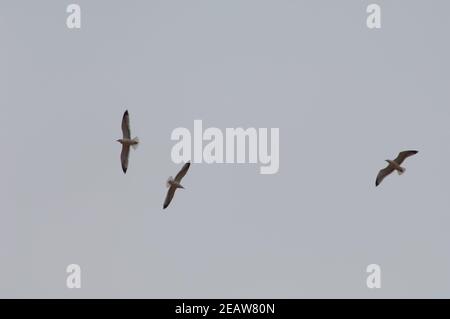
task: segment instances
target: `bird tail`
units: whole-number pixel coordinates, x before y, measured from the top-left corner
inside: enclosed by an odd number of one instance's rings
[[[137,148],[139,144],[139,139],[140,138],[136,137],[133,139],[133,143],[134,142],[136,143],[132,144],[132,146],[134,150],[137,149]]]
[[[397,170],[399,176],[400,175],[401,175],[405,173],[406,169],[402,167],[401,166],[400,170]]]
[[[166,186],[166,187],[170,187],[171,186],[170,182],[173,181],[173,177],[171,176],[167,179]]]

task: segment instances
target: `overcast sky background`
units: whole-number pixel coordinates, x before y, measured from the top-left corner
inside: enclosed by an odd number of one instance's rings
[[[366,26],[366,8],[372,1],[205,0],[173,1],[77,1],[82,11],[82,29],[70,31],[66,26],[66,8],[70,1],[11,1],[0,1],[0,134],[2,141],[0,192],[0,297],[119,298],[331,298],[450,297],[450,124],[449,1],[376,1],[382,8],[382,30],[369,30]],[[193,129],[193,120],[202,119],[204,127],[280,127],[280,169],[278,175],[259,175],[259,164],[193,164],[183,183],[187,190],[178,191],[169,209],[162,211],[166,179],[182,167],[171,162],[171,131],[178,126]],[[131,153],[128,174],[123,175],[120,165],[120,121],[125,108],[130,111],[132,134],[141,137],[141,146]],[[374,184],[378,171],[401,150],[418,149],[419,154],[405,161],[406,174],[389,176],[377,189]],[[371,290],[366,287],[366,265],[375,263],[382,267],[382,289]],[[65,268],[73,262],[82,267],[82,289],[67,289]]]

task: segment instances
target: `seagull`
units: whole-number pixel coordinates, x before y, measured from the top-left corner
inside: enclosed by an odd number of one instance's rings
[[[123,137],[124,138],[116,140],[122,144],[121,158],[121,162],[123,173],[124,171],[125,175],[128,167],[128,161],[129,157],[130,145],[134,149],[136,149],[139,143],[139,141],[138,137],[131,139],[130,127],[130,123],[128,110],[127,109],[123,115],[122,122],[122,129]]]
[[[187,162],[178,173],[175,178],[174,180],[172,176],[171,175],[168,179],[166,184],[169,189],[168,189],[166,197],[164,202],[163,209],[166,209],[169,205],[174,195],[176,190],[179,188],[184,189],[184,188],[180,183],[182,179],[186,174],[190,166],[190,162]]]
[[[389,163],[387,167],[379,171],[379,172],[376,179],[376,186],[378,186],[386,176],[390,174],[394,171],[397,171],[399,175],[402,175],[405,171],[406,169],[400,166],[406,158],[414,155],[418,153],[418,151],[414,150],[409,150],[407,151],[403,151],[399,153],[396,159],[392,160],[385,160]]]

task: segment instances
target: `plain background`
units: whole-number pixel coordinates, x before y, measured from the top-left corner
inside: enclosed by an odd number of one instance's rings
[[[417,0],[376,1],[382,8],[382,29],[373,31],[366,27],[366,8],[372,1],[334,0],[320,1],[268,0],[78,1],[82,15],[81,30],[69,30],[66,25],[68,1],[5,1],[0,1],[0,132],[2,148],[0,190],[0,297],[123,298],[310,298],[450,297],[450,187],[450,121],[449,2]],[[280,169],[277,175],[259,175],[259,164],[193,164],[171,206],[163,212],[166,179],[181,167],[171,162],[171,131],[178,126],[193,129],[193,120],[202,119],[204,127],[280,127]],[[140,136],[141,146],[131,153],[129,171],[124,176],[120,167],[120,121],[125,108],[130,111],[133,136]],[[379,188],[374,185],[377,172],[404,149],[419,149],[419,154],[405,161],[406,174],[387,177]],[[82,267],[82,289],[66,288],[66,267],[73,262]],[[382,267],[382,289],[366,288],[366,267],[373,262]]]

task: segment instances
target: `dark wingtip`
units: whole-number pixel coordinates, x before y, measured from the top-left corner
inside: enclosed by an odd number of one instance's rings
[[[128,115],[128,110],[125,110],[124,115]]]
[[[168,206],[169,205],[163,205],[163,209],[166,209]]]

